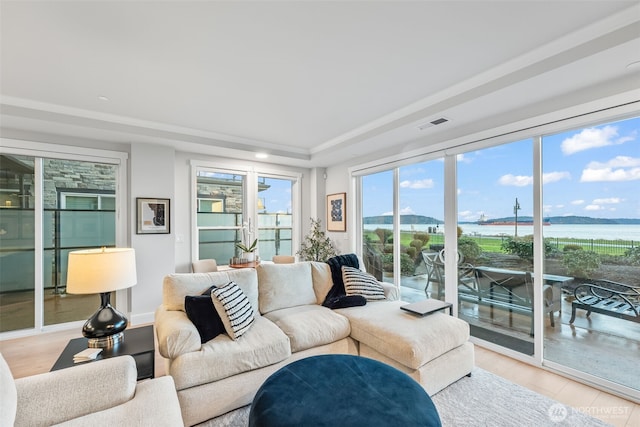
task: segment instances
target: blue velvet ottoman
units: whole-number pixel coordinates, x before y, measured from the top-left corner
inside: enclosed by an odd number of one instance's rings
[[[270,376],[259,389],[252,402],[249,418],[249,426],[257,427],[292,426],[363,426],[370,427],[409,426],[442,426],[435,406],[428,395],[420,385],[406,374],[390,366],[372,359],[347,355],[322,355],[302,359],[285,366]]]

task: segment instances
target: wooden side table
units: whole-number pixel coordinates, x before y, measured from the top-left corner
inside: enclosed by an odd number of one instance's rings
[[[256,268],[260,263],[260,261],[254,261],[245,263],[237,264],[229,264],[229,267],[237,269],[238,268]]]
[[[137,369],[138,380],[153,378],[155,370],[155,350],[153,325],[146,326],[128,329],[124,330],[124,341],[111,348],[104,348],[95,360],[99,360],[117,356],[128,355],[132,356],[135,360]],[[88,341],[86,337],[71,339],[51,369],[53,371],[87,363],[91,363],[94,361],[74,363],[73,356],[84,349],[88,348]]]

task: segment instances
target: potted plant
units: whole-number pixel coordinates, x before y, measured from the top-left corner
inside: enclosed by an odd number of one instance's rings
[[[256,238],[250,246],[247,246],[243,243],[237,243],[235,246],[239,249],[244,253],[244,258],[245,258],[250,262],[255,261],[255,251],[257,248],[258,239]]]
[[[320,227],[320,219],[315,220],[311,217],[311,230],[305,237],[301,245],[301,248],[297,253],[302,261],[318,261],[325,262],[329,259],[339,254],[332,241],[327,237]]]

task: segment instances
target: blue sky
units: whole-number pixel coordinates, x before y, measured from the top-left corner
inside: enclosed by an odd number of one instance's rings
[[[290,180],[269,178],[265,178],[265,183],[270,186],[267,190],[259,192],[258,197],[262,199],[264,205],[268,213],[291,213],[292,209],[291,202],[291,186],[292,184]]]
[[[640,117],[543,137],[543,207],[545,216],[563,216],[572,215],[605,218],[640,218]],[[519,216],[531,216],[533,212],[533,185],[532,140],[525,140],[464,154],[458,157],[458,221],[477,221],[483,213],[488,218],[512,217],[516,197],[520,205]],[[441,159],[403,167],[400,170],[400,208],[402,214],[415,214],[443,218],[444,163]],[[380,173],[363,178],[363,216],[388,215],[392,209],[392,172]]]

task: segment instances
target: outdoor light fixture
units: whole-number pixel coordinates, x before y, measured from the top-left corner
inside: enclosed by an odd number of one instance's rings
[[[74,294],[89,294],[100,293],[101,306],[85,323],[82,330],[83,334],[88,340],[88,346],[94,348],[112,347],[124,339],[124,332],[128,323],[127,317],[110,305],[110,294],[114,291],[131,287],[137,283],[135,255],[134,249],[128,248],[104,248],[69,252],[67,278],[67,293]]]

